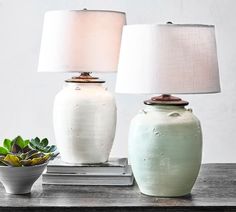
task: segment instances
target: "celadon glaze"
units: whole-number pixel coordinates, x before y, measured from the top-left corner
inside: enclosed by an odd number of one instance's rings
[[[100,83],[66,83],[65,87],[56,95],[54,103],[54,110],[53,114],[56,142],[63,161],[71,163],[101,163],[107,161],[111,150],[115,134],[116,124],[116,107],[115,100],[111,93]]]
[[[199,120],[193,115],[192,111],[184,108],[184,106],[168,106],[154,105],[148,106],[135,116],[131,122],[129,137],[129,158],[135,178],[141,192],[147,195],[165,197],[174,197],[186,195],[190,193],[198,175],[201,163],[202,153],[202,134]]]

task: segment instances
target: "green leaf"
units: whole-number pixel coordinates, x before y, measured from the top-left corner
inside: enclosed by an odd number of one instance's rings
[[[30,140],[26,139],[28,140],[24,140],[24,145],[23,149],[27,147],[30,142]]]
[[[38,144],[39,146],[40,144],[40,140],[37,136],[35,139],[33,139],[37,147]]]
[[[22,149],[24,149],[27,145],[28,147],[29,141],[30,140],[23,140],[21,136],[17,136],[14,140],[17,145]]]
[[[49,139],[45,138],[44,139],[43,138],[41,142],[42,146],[46,147],[48,144],[48,140]]]
[[[17,138],[21,136],[19,136],[15,137],[12,141],[13,143],[17,143],[15,142],[19,139]]]
[[[57,150],[57,147],[54,145],[52,145],[49,150],[49,152],[53,152]]]
[[[7,155],[9,153],[8,149],[4,148],[5,147],[0,147],[0,154],[3,155]]]
[[[48,153],[50,150],[51,146],[46,146],[48,147],[43,148],[43,152]]]
[[[23,147],[24,145],[24,141],[21,136],[17,136],[15,140],[16,144],[22,149],[25,147]]]
[[[13,142],[9,139],[4,139],[3,144],[4,147],[9,151],[11,151],[12,145]]]
[[[37,150],[41,152],[46,153],[52,152],[56,150],[56,146],[55,145],[49,146],[48,147],[48,143],[49,143],[47,138],[42,139],[42,141],[39,141],[41,140],[37,137],[33,139],[32,138],[29,144],[31,148]]]
[[[40,139],[37,137],[33,139],[32,138],[29,144],[32,148],[37,150],[37,146],[38,147],[42,146],[40,144]]]
[[[29,145],[34,151],[36,149],[35,145],[33,145],[30,141]]]

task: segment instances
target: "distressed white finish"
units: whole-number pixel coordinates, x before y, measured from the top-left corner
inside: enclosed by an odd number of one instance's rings
[[[12,194],[24,194],[29,193],[31,192],[31,188],[34,183],[40,176],[43,172],[47,165],[47,163],[39,165],[24,167],[16,167],[0,166],[0,180],[2,183],[7,193]]]
[[[145,24],[143,25],[128,25],[124,27],[122,38],[119,63],[118,67],[117,84],[116,90],[121,93],[140,93],[179,94],[206,93],[215,93],[220,92],[220,87],[218,66],[214,26],[210,25],[188,24]]]
[[[86,10],[72,10],[50,11],[45,14],[43,31],[38,68],[38,71],[67,72],[115,72],[117,68],[121,37],[123,25],[125,24],[125,13],[113,11],[95,10]],[[112,146],[115,134],[116,116],[116,109],[114,97],[99,84],[85,83],[83,84],[69,84],[57,95],[54,105],[54,125],[56,141],[64,161],[76,163],[97,163],[104,162],[108,159]]]
[[[116,107],[114,98],[111,93],[106,90],[100,83],[67,83],[65,87],[56,95],[54,105],[54,128],[57,146],[58,146],[63,161],[74,163],[99,163],[107,161],[111,150],[115,134],[116,122]]]
[[[65,10],[63,11],[50,11],[45,14],[39,61],[38,70],[40,71],[65,72],[116,72],[117,68],[121,37],[122,29],[125,22],[125,14],[120,12],[89,10],[73,10],[69,11]]]

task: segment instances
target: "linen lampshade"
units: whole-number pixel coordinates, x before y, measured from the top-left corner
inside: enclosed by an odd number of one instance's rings
[[[214,26],[210,25],[169,24],[163,25],[129,25],[124,27],[123,31],[117,79],[116,91],[122,93],[148,93],[171,94],[213,93],[220,92],[220,87],[218,66],[215,33]]]
[[[50,11],[45,14],[39,61],[38,71],[61,72],[115,72],[117,68],[121,37],[123,25],[126,24],[125,13],[113,11],[85,10],[59,11]]]

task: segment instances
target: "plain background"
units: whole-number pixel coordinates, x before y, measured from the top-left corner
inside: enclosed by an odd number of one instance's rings
[[[37,136],[50,138],[51,142],[55,142],[52,121],[52,109],[54,96],[63,87],[63,81],[71,76],[67,74],[53,73],[37,73],[37,67],[44,12],[48,10],[69,9],[98,9],[119,10],[127,13],[127,24],[148,23],[163,23],[170,21],[177,23],[191,23],[212,24],[216,25],[216,33],[218,48],[218,56],[220,71],[222,92],[218,94],[206,95],[185,95],[181,97],[188,101],[196,116],[201,120],[204,137],[203,162],[236,162],[236,93],[236,0],[230,0],[86,0],[0,0],[0,141],[5,137],[13,138],[19,134],[27,138]],[[131,119],[143,106],[142,101],[150,97],[143,95],[126,95],[116,94],[118,113],[117,131],[111,156],[127,156],[127,141],[129,124]],[[107,81],[106,85],[113,93],[117,74],[104,74],[99,76]]]

